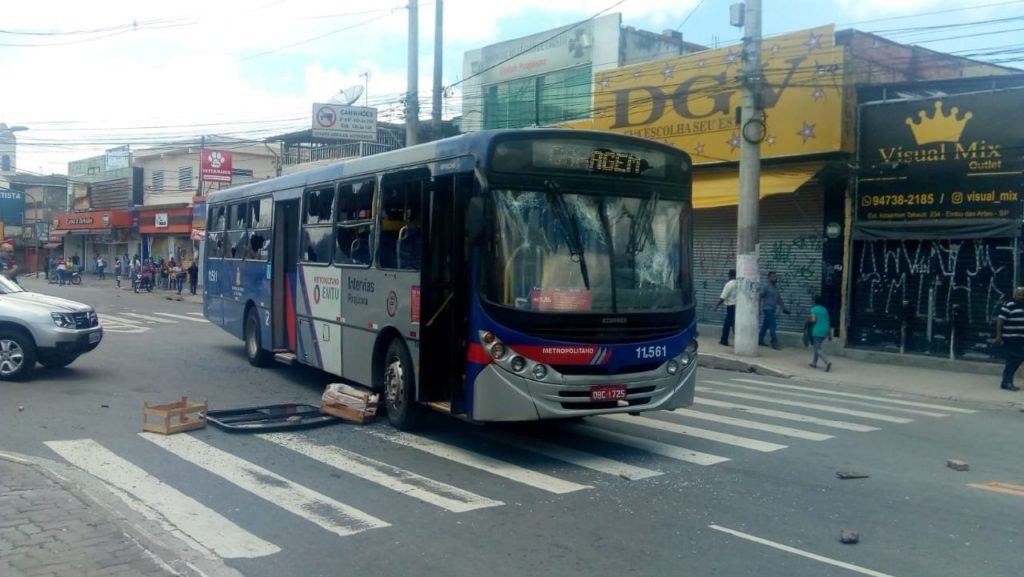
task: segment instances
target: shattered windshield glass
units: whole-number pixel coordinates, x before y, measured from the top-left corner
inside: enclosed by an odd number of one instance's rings
[[[488,295],[493,302],[521,309],[601,313],[647,312],[677,310],[683,307],[682,282],[682,235],[685,201],[662,199],[653,191],[646,197],[600,195],[560,190],[550,182],[544,191],[500,189],[494,191],[497,237],[492,282],[486,284],[494,294]]]

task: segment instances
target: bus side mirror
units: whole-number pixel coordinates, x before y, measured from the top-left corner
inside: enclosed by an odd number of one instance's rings
[[[468,241],[471,246],[480,244],[483,240],[484,232],[485,205],[483,197],[474,197],[470,199],[467,207],[465,227]]]

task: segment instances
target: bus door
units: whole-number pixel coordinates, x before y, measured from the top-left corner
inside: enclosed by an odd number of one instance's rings
[[[294,313],[295,283],[298,255],[299,199],[294,199],[277,203],[274,211],[271,282],[273,351],[287,350],[295,352],[296,346],[293,338],[295,317]]]
[[[423,200],[426,237],[422,245],[421,300],[420,310],[421,354],[419,401],[450,401],[452,414],[465,413],[465,394],[462,375],[466,360],[465,324],[468,299],[466,274],[463,212],[472,187],[473,177],[469,174],[448,174],[435,177],[431,187],[424,191]]]

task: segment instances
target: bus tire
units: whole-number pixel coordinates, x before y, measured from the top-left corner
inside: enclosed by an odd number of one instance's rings
[[[384,358],[383,375],[384,403],[389,421],[398,430],[412,430],[420,426],[425,410],[415,399],[415,380],[414,369],[405,346],[400,338],[394,338],[389,344]]]
[[[265,367],[269,365],[271,360],[271,353],[261,347],[261,326],[259,320],[259,316],[256,307],[250,307],[246,314],[244,328],[244,340],[247,359],[250,364],[257,367]]]

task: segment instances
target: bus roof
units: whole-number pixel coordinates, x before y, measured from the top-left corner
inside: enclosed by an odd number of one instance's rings
[[[531,138],[555,137],[584,138],[598,138],[604,140],[618,140],[635,145],[661,149],[668,153],[689,157],[685,152],[669,145],[632,136],[604,131],[557,128],[520,128],[487,130],[462,134],[457,136],[364,157],[359,157],[278,177],[213,192],[208,196],[208,203],[226,202],[277,191],[300,190],[313,186],[365,174],[425,163],[466,156],[473,157],[478,165],[488,150],[492,142],[512,135]]]

